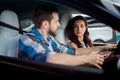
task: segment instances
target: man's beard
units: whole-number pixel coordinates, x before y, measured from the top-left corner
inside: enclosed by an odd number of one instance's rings
[[[56,33],[50,30],[49,29],[49,34],[55,37],[56,35]]]

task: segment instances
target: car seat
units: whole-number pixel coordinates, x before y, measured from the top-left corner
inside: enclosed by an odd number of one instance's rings
[[[59,42],[66,45],[68,43],[68,39],[67,41],[64,34],[64,30],[68,21],[71,17],[71,15],[69,15],[69,12],[64,12],[66,13],[62,14],[61,21],[61,26],[57,32],[57,35],[55,37]]]
[[[13,57],[17,57],[18,55],[17,54],[18,42],[20,35],[18,31],[13,30],[9,28],[7,28],[3,26],[0,25],[0,55]],[[8,24],[16,27],[19,28],[19,22],[17,14],[13,11],[9,10],[4,10],[2,13],[1,11],[0,20],[1,21]]]

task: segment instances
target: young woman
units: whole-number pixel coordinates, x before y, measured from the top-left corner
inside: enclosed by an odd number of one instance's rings
[[[69,39],[70,40],[69,45],[70,45],[75,48],[80,48],[93,47],[94,46],[91,41],[89,37],[88,27],[87,26],[87,22],[85,18],[81,16],[77,16],[75,17],[74,17],[68,21],[67,25],[65,29],[65,37]]]

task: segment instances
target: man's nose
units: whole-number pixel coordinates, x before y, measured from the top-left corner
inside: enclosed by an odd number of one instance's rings
[[[59,21],[58,26],[59,28],[61,25]]]

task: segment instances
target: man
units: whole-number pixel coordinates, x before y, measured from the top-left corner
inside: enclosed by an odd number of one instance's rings
[[[105,50],[106,51],[110,54],[112,52],[108,52],[108,50],[114,49],[115,46],[114,45],[106,46],[103,47],[103,46],[91,48],[85,48],[75,49],[70,46],[67,46],[60,43],[56,41],[56,39],[52,36],[55,36],[58,29],[60,27],[59,18],[58,10],[54,7],[46,5],[42,5],[38,7],[33,14],[32,18],[34,23],[35,27],[32,32],[33,33],[27,33],[22,36],[21,37],[19,41],[19,53],[18,55],[20,59],[27,60],[33,60],[37,62],[47,62],[56,64],[60,64],[73,66],[80,65],[90,65],[95,66],[99,68],[101,68],[100,64],[101,65],[102,65],[104,61],[104,57],[107,56],[108,56],[108,54],[102,55],[98,54]]]

